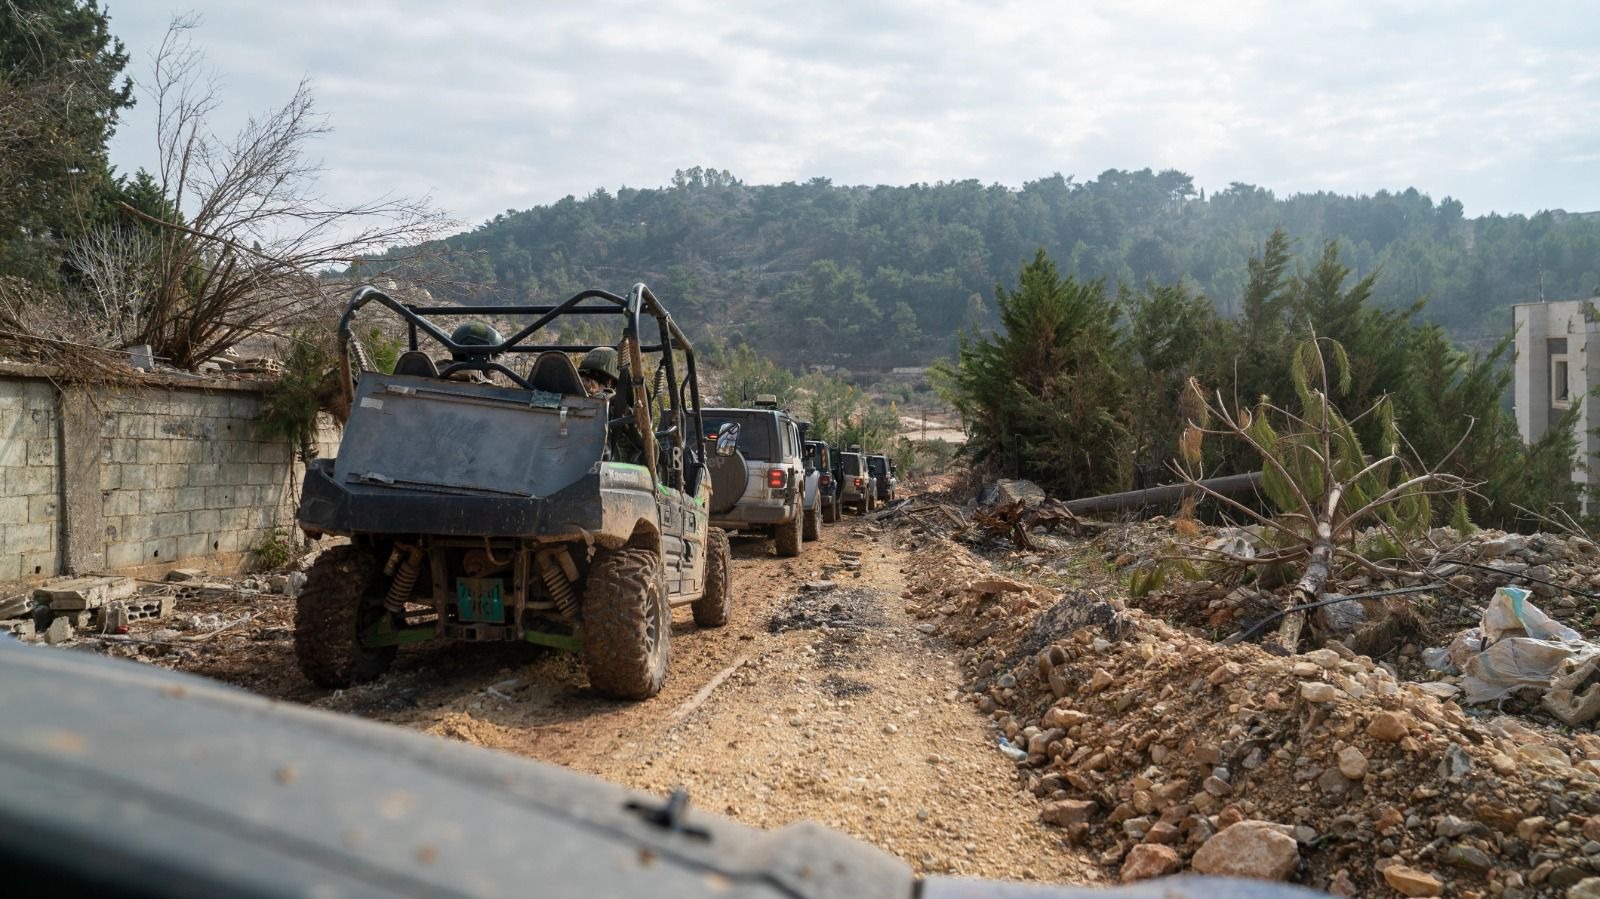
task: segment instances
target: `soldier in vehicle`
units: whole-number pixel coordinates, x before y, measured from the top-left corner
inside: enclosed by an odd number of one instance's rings
[[[617,349],[609,347],[600,347],[589,351],[582,359],[579,365],[579,373],[587,393],[590,397],[614,395],[620,374]]]

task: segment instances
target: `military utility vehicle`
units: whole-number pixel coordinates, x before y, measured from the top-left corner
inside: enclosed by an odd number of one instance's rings
[[[667,674],[672,606],[690,605],[697,625],[720,626],[728,620],[731,596],[728,538],[708,521],[711,486],[707,454],[736,452],[732,436],[706,444],[693,347],[649,288],[637,283],[626,297],[592,288],[553,306],[410,306],[371,286],[357,289],[338,326],[349,418],[336,459],[319,459],[308,468],[297,519],[308,535],[349,538],[318,556],[297,599],[295,646],[300,669],[313,681],[333,688],[374,679],[388,669],[400,645],[432,640],[525,641],[581,653],[593,688],[618,698],[641,699],[658,693]],[[405,322],[409,343],[391,375],[372,370],[353,335],[355,313],[370,305],[382,306]],[[576,318],[617,322],[621,340],[613,347],[561,344],[549,338]],[[507,339],[481,321],[446,331],[436,321],[493,317],[528,322]],[[570,354],[598,351],[608,362],[588,389]]]

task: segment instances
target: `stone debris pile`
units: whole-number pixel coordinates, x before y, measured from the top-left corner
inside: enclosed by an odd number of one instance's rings
[[[1560,895],[1600,872],[1600,738],[1586,731],[1570,734],[1485,707],[1464,708],[1451,699],[1455,685],[1409,681],[1395,664],[1359,654],[1337,640],[1300,655],[1277,657],[1252,644],[1221,646],[1199,628],[1174,623],[1130,604],[1124,583],[1112,576],[1065,590],[1036,583],[1029,573],[1059,568],[1050,558],[1025,562],[1022,576],[997,575],[989,563],[947,540],[923,548],[941,562],[915,571],[904,598],[930,630],[961,646],[972,698],[1014,753],[1018,779],[1040,802],[1041,816],[1127,881],[1185,871],[1292,881],[1342,895]],[[1465,564],[1446,577],[1471,577],[1473,590],[1514,574],[1507,564],[1545,565],[1552,584],[1589,583],[1584,564],[1593,557],[1579,540],[1488,535],[1467,541],[1473,562],[1488,555],[1499,562],[1470,572]],[[1567,608],[1569,619],[1589,614],[1581,607]]]

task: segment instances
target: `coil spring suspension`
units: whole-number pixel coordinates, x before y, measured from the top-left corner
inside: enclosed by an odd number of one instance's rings
[[[396,615],[404,615],[406,603],[410,598],[420,573],[424,554],[420,548],[412,547],[404,561],[397,571],[384,600],[385,609]]]
[[[572,623],[578,623],[578,600],[571,581],[557,560],[558,555],[565,552],[564,550],[550,550],[537,554],[536,559],[541,577],[562,618]]]

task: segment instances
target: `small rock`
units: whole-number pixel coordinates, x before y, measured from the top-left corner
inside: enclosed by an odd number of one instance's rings
[[[1046,823],[1061,826],[1066,826],[1088,822],[1098,809],[1098,803],[1093,800],[1083,800],[1065,799],[1046,803],[1041,812],[1041,817]]]
[[[1566,899],[1600,899],[1600,877],[1590,877],[1582,880],[1570,887],[1566,895]]]
[[[1179,831],[1176,825],[1163,821],[1158,821],[1147,830],[1144,839],[1145,843],[1160,844],[1175,844],[1179,838]]]
[[[1473,764],[1469,755],[1458,744],[1451,744],[1445,751],[1444,756],[1439,765],[1439,775],[1448,778],[1460,778],[1471,772]]]
[[[1383,877],[1390,887],[1406,896],[1413,897],[1429,897],[1442,895],[1443,884],[1438,878],[1419,870],[1403,865],[1391,865],[1383,870]]]
[[[1100,692],[1111,686],[1115,682],[1115,678],[1103,669],[1096,669],[1085,688],[1085,692],[1092,694]]]
[[[1350,788],[1350,782],[1338,768],[1330,768],[1323,771],[1316,779],[1317,785],[1324,793],[1335,796],[1344,795]]]
[[[1548,820],[1542,816],[1534,816],[1521,820],[1516,826],[1517,837],[1525,841],[1533,841],[1544,829]]]
[[[1382,742],[1395,743],[1405,738],[1408,734],[1408,728],[1405,719],[1397,713],[1385,711],[1375,715],[1367,726],[1366,733],[1374,739]]]
[[[1301,697],[1311,703],[1331,703],[1340,695],[1338,689],[1331,684],[1307,681],[1300,684]]]
[[[1339,771],[1347,778],[1354,780],[1362,780],[1367,773],[1369,765],[1367,758],[1355,746],[1348,746],[1337,753],[1337,763]]]
[[[1243,671],[1242,666],[1235,662],[1230,661],[1218,666],[1211,671],[1207,678],[1208,682],[1213,685],[1220,685],[1236,679]]]
[[[1479,826],[1454,815],[1446,815],[1441,817],[1434,823],[1434,833],[1439,837],[1452,839],[1463,836],[1474,831]]]
[[[57,645],[71,640],[74,635],[74,629],[70,621],[65,617],[56,617],[51,622],[43,637],[49,645]]]
[[[1295,872],[1300,860],[1298,847],[1294,839],[1280,831],[1277,825],[1264,821],[1246,820],[1220,831],[1205,842],[1194,855],[1190,865],[1198,873],[1225,876],[1233,876],[1275,881],[1285,881]]]
[[[1500,832],[1509,834],[1516,831],[1524,817],[1523,813],[1517,808],[1501,803],[1481,803],[1474,812],[1478,820]]]
[[[1374,824],[1374,828],[1379,835],[1387,835],[1404,825],[1404,815],[1397,809],[1391,806],[1384,809]]]
[[[1486,872],[1493,866],[1493,862],[1486,853],[1472,846],[1464,844],[1457,844],[1452,846],[1441,855],[1441,860],[1446,864],[1480,873]]]
[[[1223,798],[1229,796],[1233,791],[1231,786],[1225,781],[1215,776],[1209,776],[1203,782],[1202,787],[1206,793],[1219,798]]]
[[[1123,882],[1133,882],[1176,873],[1182,866],[1182,861],[1175,850],[1165,845],[1150,843],[1144,843],[1132,847],[1123,863],[1121,877]]]
[[[883,733],[890,735],[897,733],[898,729],[897,725],[891,723],[887,723],[882,727]]]

